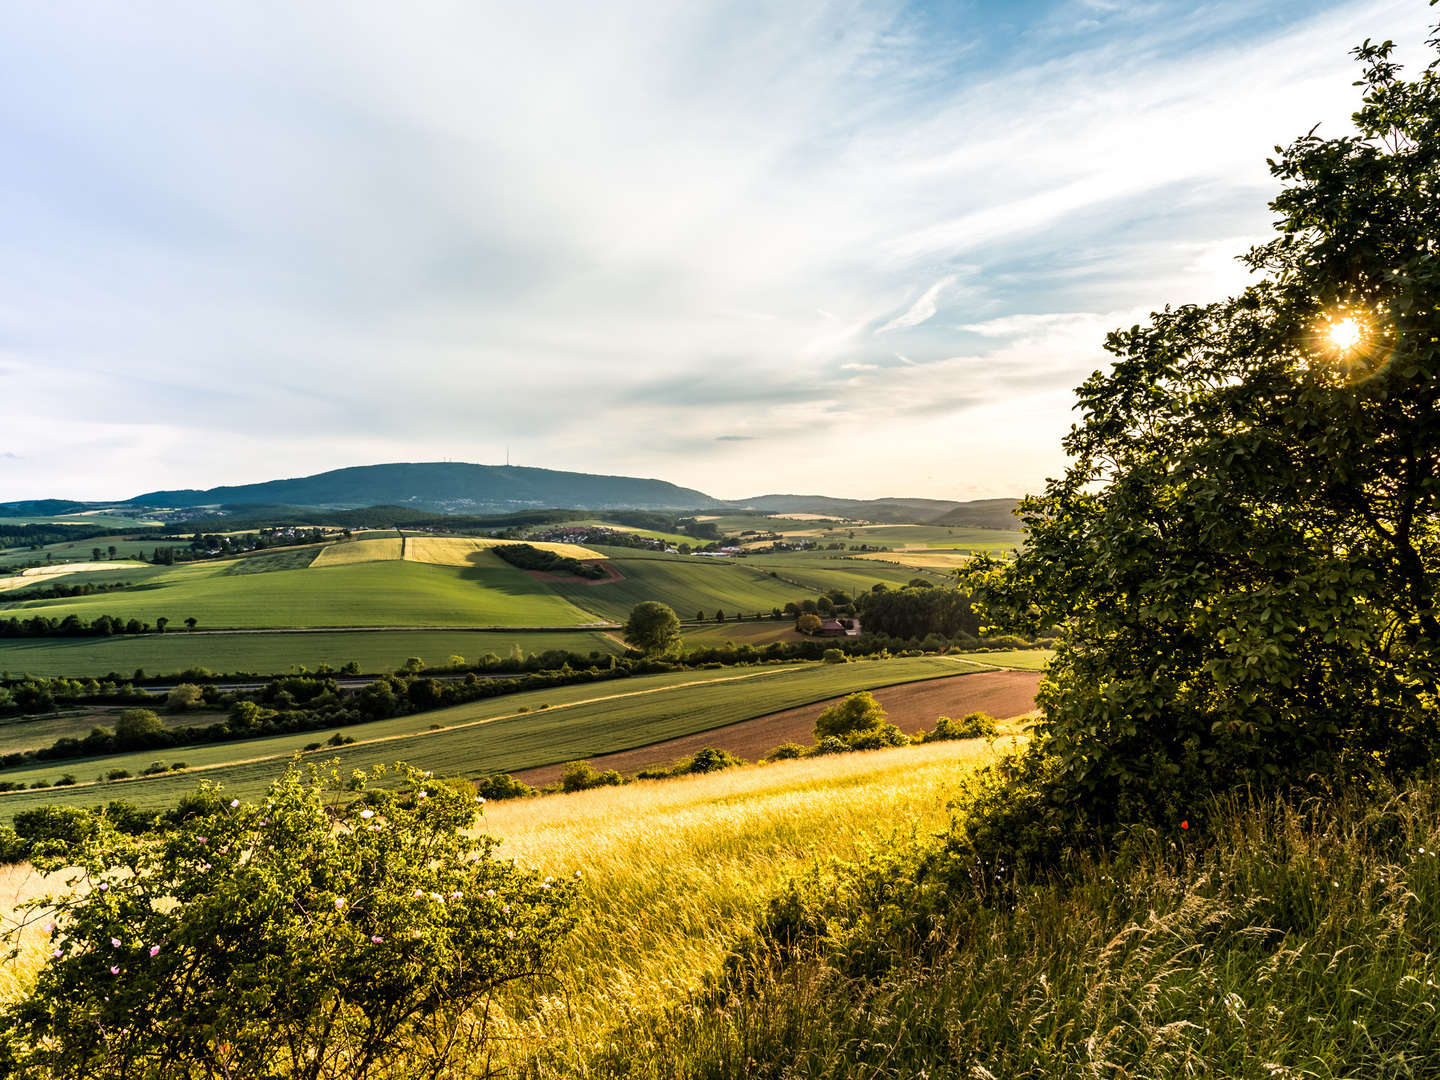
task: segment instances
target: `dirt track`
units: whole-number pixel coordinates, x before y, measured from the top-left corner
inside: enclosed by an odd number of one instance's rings
[[[872,692],[889,714],[889,720],[908,733],[933,726],[937,716],[948,715],[958,718],[971,711],[984,711],[1001,719],[1024,714],[1034,709],[1034,697],[1041,676],[1036,672],[992,671],[881,688]],[[723,749],[752,761],[787,740],[807,744],[813,742],[813,726],[820,712],[840,698],[835,698],[695,734],[589,759],[597,769],[615,769],[628,774],[653,765],[669,764],[706,746]],[[547,784],[559,778],[561,766],[557,764],[522,771],[515,775],[533,785]]]

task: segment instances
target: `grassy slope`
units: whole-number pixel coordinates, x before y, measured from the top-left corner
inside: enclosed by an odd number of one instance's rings
[[[948,819],[947,801],[969,771],[994,753],[984,742],[973,741],[781,763],[703,776],[488,807],[484,828],[504,841],[498,852],[559,877],[583,872],[584,894],[579,923],[561,965],[561,990],[520,1030],[520,1055],[542,1058],[541,1076],[585,1076],[580,1064],[638,1014],[681,999],[718,971],[727,951],[745,935],[767,898],[817,859],[853,859],[872,846],[943,827]]]
[[[594,618],[549,591],[544,584],[482,552],[474,566],[464,567],[435,566],[399,560],[278,570],[266,573],[233,573],[248,560],[228,560],[176,567],[139,588],[98,596],[30,602],[11,611],[21,618],[29,611],[59,618],[72,613],[88,618],[109,612],[151,621],[162,615],[177,622],[194,615],[204,627],[524,625],[566,626],[593,622]]]
[[[968,665],[935,656],[835,665],[812,663],[662,674],[528,692],[342,729],[356,740],[386,739],[325,752],[340,759],[344,768],[401,760],[448,775],[511,771],[635,747],[717,727],[859,689],[965,673]],[[86,805],[120,796],[144,805],[168,805],[202,775],[242,794],[258,791],[284,766],[286,758],[307,744],[325,739],[329,731],[274,736],[240,742],[118,754],[103,758],[33,764],[0,773],[0,779],[33,781],[72,774],[84,782],[113,767],[137,772],[155,759],[182,760],[193,766],[225,766],[197,774],[140,780],[101,788],[85,787],[0,795],[0,816],[7,817],[29,806],[63,802]]]
[[[297,664],[312,669],[323,663],[337,668],[353,660],[366,672],[394,671],[410,656],[420,656],[431,668],[446,665],[451,655],[461,655],[472,663],[487,652],[506,657],[515,645],[528,655],[556,648],[586,654],[595,651],[618,654],[625,650],[615,639],[603,633],[583,630],[527,632],[447,630],[371,631],[262,632],[190,634],[182,631],[131,637],[0,639],[0,672],[74,677],[115,672],[128,675],[139,667],[152,674],[172,674],[197,666],[220,672],[289,673]]]
[[[646,600],[657,600],[673,607],[682,619],[692,619],[699,609],[711,617],[718,608],[732,614],[742,611],[749,613],[766,612],[796,598],[796,589],[747,566],[720,559],[631,557],[611,555],[610,563],[626,580],[591,585],[551,582],[555,591],[578,606],[612,620],[623,622],[633,605]]]

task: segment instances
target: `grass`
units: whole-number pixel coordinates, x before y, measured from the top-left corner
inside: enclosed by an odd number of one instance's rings
[[[474,776],[500,771],[508,772],[622,750],[703,731],[857,690],[966,673],[967,665],[942,657],[917,657],[839,665],[808,663],[678,672],[538,690],[343,728],[358,744],[325,751],[347,769],[400,760],[450,775]],[[59,803],[87,805],[119,796],[147,806],[169,805],[203,775],[244,796],[263,790],[292,754],[332,733],[328,730],[166,750],[164,757],[186,761],[194,770],[189,775],[137,780],[100,787],[78,787],[0,795],[0,816],[8,817],[31,806]],[[135,773],[156,758],[155,750],[60,762],[38,762],[0,773],[0,780],[52,781],[68,772],[85,781],[116,767]]]
[[[682,619],[693,619],[698,610],[711,618],[717,609],[731,615],[742,612],[749,614],[770,612],[773,608],[804,597],[806,593],[746,565],[727,560],[692,557],[657,558],[648,556],[611,556],[610,565],[624,576],[624,580],[592,585],[550,582],[556,593],[603,618],[623,623],[635,603],[655,599],[672,607]]]
[[[10,614],[42,613],[59,619],[71,613],[87,618],[113,613],[150,621],[164,615],[176,623],[193,615],[206,628],[373,626],[574,626],[596,621],[594,617],[492,555],[479,553],[476,564],[468,567],[437,566],[398,560],[337,565],[313,565],[307,569],[279,569],[266,573],[238,574],[233,571],[246,560],[221,560],[175,567],[134,589],[104,595],[31,602],[12,607]]]
[[[871,848],[941,828],[948,822],[947,799],[968,773],[994,753],[984,742],[970,741],[778,763],[689,778],[590,791],[562,797],[489,805],[483,829],[503,840],[499,853],[558,877],[583,873],[583,901],[578,925],[561,960],[559,987],[545,987],[549,997],[527,1003],[538,1010],[509,1033],[520,1040],[515,1052],[546,1076],[581,1076],[594,1048],[607,1045],[635,1016],[683,999],[717,974],[728,950],[747,933],[761,907],[790,877],[831,858],[853,859]]]
[[[336,669],[353,660],[366,672],[395,671],[408,657],[419,656],[430,667],[445,666],[453,654],[473,662],[488,652],[506,658],[518,646],[527,656],[556,648],[579,653],[623,653],[624,647],[610,635],[594,631],[404,630],[207,633],[171,631],[166,634],[101,638],[34,638],[0,639],[0,673],[76,677],[117,672],[128,676],[138,668],[161,676],[199,667],[222,673],[241,672],[284,674],[299,666],[313,670],[325,663]]]
[[[126,706],[72,708],[38,716],[14,717],[0,720],[0,754],[49,746],[62,737],[84,738],[96,725],[113,729],[119,714]],[[225,719],[223,712],[205,712],[166,713],[163,708],[163,698],[154,702],[151,707],[157,710],[163,724],[168,728],[184,726],[207,726]],[[170,751],[159,751],[155,757],[170,757]]]
[[[902,587],[917,576],[938,585],[949,581],[948,575],[849,558],[822,555],[806,552],[746,556],[743,566],[768,574],[773,573],[786,583],[791,583],[792,599],[801,599],[837,589],[853,595],[870,591],[873,585],[882,583],[892,588]]]
[[[804,636],[794,629],[793,619],[786,618],[781,620],[771,620],[718,623],[684,628],[682,632],[683,642],[690,648],[706,648],[731,644],[748,644],[759,647],[774,641],[798,641],[805,640]]]
[[[981,906],[957,888],[940,931],[931,938],[856,936],[832,922],[843,948],[823,948],[794,964],[762,964],[751,986],[725,998],[695,995],[680,1008],[633,1013],[589,1045],[594,1051],[583,1076],[716,1078],[737,1076],[885,1080],[922,1076],[1086,1080],[1096,1077],[1238,1077],[1275,1080],[1440,1076],[1440,808],[1434,783],[1419,783],[1397,794],[1308,801],[1303,807],[1272,802],[1223,804],[1207,837],[1137,835],[1122,859],[1072,859],[1061,876],[1018,887],[1007,905]],[[898,922],[905,922],[904,894],[895,898]]]

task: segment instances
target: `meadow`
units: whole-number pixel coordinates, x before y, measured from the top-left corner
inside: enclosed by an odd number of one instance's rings
[[[324,759],[338,758],[344,770],[400,760],[448,775],[475,776],[552,764],[645,745],[714,728],[858,690],[991,669],[986,660],[931,656],[864,661],[835,665],[813,662],[670,673],[523,692],[339,729],[356,744],[323,750]],[[0,779],[30,783],[73,775],[83,782],[114,768],[137,773],[158,758],[184,761],[192,768],[186,774],[0,795],[0,818],[28,807],[53,803],[89,805],[120,796],[143,806],[167,806],[202,778],[222,783],[230,791],[247,796],[262,790],[293,754],[331,735],[325,729],[225,743],[123,753],[98,758],[35,763],[0,773]]]
[[[128,676],[138,669],[157,676],[198,668],[219,672],[288,673],[301,667],[313,670],[324,664],[337,669],[353,661],[367,674],[397,670],[408,658],[419,656],[429,668],[445,667],[455,654],[472,664],[488,652],[506,658],[518,647],[526,656],[557,649],[580,653],[622,654],[626,649],[614,635],[596,631],[412,630],[189,632],[173,630],[164,634],[95,638],[28,638],[0,639],[0,673],[79,677],[115,672]]]
[[[876,848],[942,830],[949,821],[948,799],[972,770],[996,753],[985,741],[974,740],[783,762],[707,775],[581,792],[569,796],[487,805],[482,830],[501,839],[499,854],[558,877],[583,874],[580,920],[561,957],[559,985],[524,1001],[527,1019],[506,1031],[517,1040],[513,1053],[545,1076],[590,1075],[585,1064],[636,1017],[683,1001],[719,973],[728,950],[746,937],[763,906],[791,878],[835,859],[848,861]]]
[[[192,616],[207,628],[390,626],[578,626],[603,620],[550,591],[546,586],[487,552],[478,552],[472,565],[435,565],[396,559],[296,568],[263,560],[296,557],[294,552],[176,566],[132,589],[102,595],[21,603],[7,608],[12,615],[42,614],[59,619],[71,614],[87,618],[114,613],[149,621],[164,615],[175,623]]]
[[[794,586],[770,577],[762,571],[728,559],[672,556],[659,558],[649,555],[610,555],[609,563],[624,579],[593,585],[564,581],[547,582],[558,595],[604,619],[623,622],[635,604],[653,599],[672,606],[682,620],[691,620],[701,610],[708,619],[719,609],[729,615],[765,613],[792,600],[805,598]]]

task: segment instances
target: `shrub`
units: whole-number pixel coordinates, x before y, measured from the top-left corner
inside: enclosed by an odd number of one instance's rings
[[[676,776],[694,774],[702,774],[724,770],[745,764],[743,760],[723,750],[706,747],[699,750],[692,756],[679,762],[669,770],[669,775]]]
[[[563,767],[560,782],[561,790],[566,793],[604,786],[617,786],[624,783],[624,778],[615,770],[597,772],[588,761],[577,761],[568,763]]]
[[[910,740],[897,726],[887,723],[852,734],[842,740],[850,750],[873,750],[908,745]]]
[[[142,775],[153,775],[163,773],[169,771],[170,767],[166,762],[157,760],[151,763],[142,770]]]
[[[822,653],[821,660],[826,663],[833,664],[841,664],[846,663],[848,659],[845,653],[841,650],[837,648],[828,648]]]
[[[13,821],[13,829],[18,836],[29,845],[54,845],[58,850],[85,843],[94,835],[98,827],[95,816],[80,807],[50,805],[17,812]]]
[[[861,691],[850,695],[821,712],[813,729],[818,740],[832,735],[843,738],[859,732],[880,727],[885,721],[887,714],[869,691]]]
[[[185,711],[200,703],[203,699],[203,693],[200,687],[190,683],[179,683],[168,692],[166,700],[166,707],[171,711]]]
[[[488,800],[502,800],[514,798],[526,798],[535,796],[537,792],[535,788],[507,773],[498,773],[480,779],[475,786],[476,793],[481,797]]]
[[[248,1080],[325,1076],[329,1080],[450,1075],[449,1061],[484,1059],[489,996],[499,984],[543,973],[569,920],[574,891],[491,857],[494,840],[469,835],[479,808],[472,798],[402,767],[384,782],[400,781],[400,790],[368,789],[384,769],[343,781],[336,770],[290,770],[257,805],[212,799],[220,808],[188,818],[158,840],[126,837],[105,824],[67,854],[95,887],[27,905],[31,913],[53,908],[52,948],[29,995],[0,1013],[0,1073],[40,1080],[223,1076]],[[346,805],[344,792],[357,785],[365,797]],[[47,858],[40,869],[53,872],[65,863]]]
[[[764,760],[769,761],[775,761],[796,759],[805,756],[808,752],[808,748],[794,742],[787,742],[778,746],[768,753]]]
[[[113,781],[131,778],[132,774],[129,770],[121,768],[115,768],[107,771],[104,775],[104,779],[108,781]]]
[[[946,716],[938,717],[934,730],[923,736],[922,742],[932,742],[978,738],[994,738],[997,733],[996,719],[983,712],[971,712],[958,721]]]
[[[127,709],[120,714],[115,726],[115,738],[123,744],[147,744],[164,731],[163,721],[154,711],[147,709]]]

